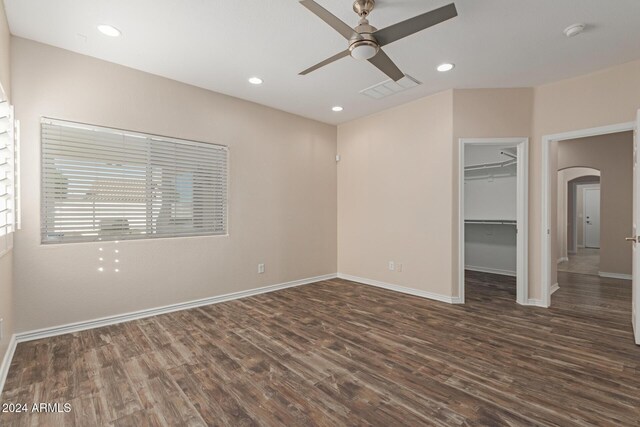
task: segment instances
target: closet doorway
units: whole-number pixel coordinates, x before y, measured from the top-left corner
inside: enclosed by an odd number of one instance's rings
[[[464,303],[466,270],[475,274],[489,273],[515,277],[515,300],[522,305],[536,304],[528,299],[527,244],[528,231],[527,218],[528,186],[528,138],[485,138],[481,139],[461,138],[459,142],[459,217],[458,266],[459,302]]]

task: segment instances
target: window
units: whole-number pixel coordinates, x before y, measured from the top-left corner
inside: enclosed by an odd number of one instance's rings
[[[16,228],[17,217],[16,213],[17,209],[17,184],[16,180],[17,176],[16,170],[17,158],[17,123],[14,118],[13,113],[13,108],[6,100],[0,103],[0,255],[12,248],[13,242],[13,233]]]
[[[225,146],[177,139],[50,119],[42,119],[42,243],[78,242],[227,234],[227,163],[228,151]]]

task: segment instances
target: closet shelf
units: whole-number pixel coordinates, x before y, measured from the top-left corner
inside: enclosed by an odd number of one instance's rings
[[[515,220],[505,220],[507,219],[493,220],[471,219],[465,219],[465,224],[474,224],[497,225],[517,225],[517,221]]]

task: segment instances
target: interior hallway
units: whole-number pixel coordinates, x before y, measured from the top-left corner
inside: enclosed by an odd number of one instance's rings
[[[558,264],[558,271],[592,275],[598,275],[600,267],[600,249],[590,248],[579,248],[576,254],[568,254],[569,261],[564,261]]]

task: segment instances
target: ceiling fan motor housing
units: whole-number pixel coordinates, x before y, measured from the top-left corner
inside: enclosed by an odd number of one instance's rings
[[[376,55],[380,48],[379,44],[373,35],[373,33],[378,30],[369,24],[367,20],[363,18],[355,29],[357,35],[351,38],[349,48],[350,53],[353,58],[362,60],[363,59],[369,59]]]

